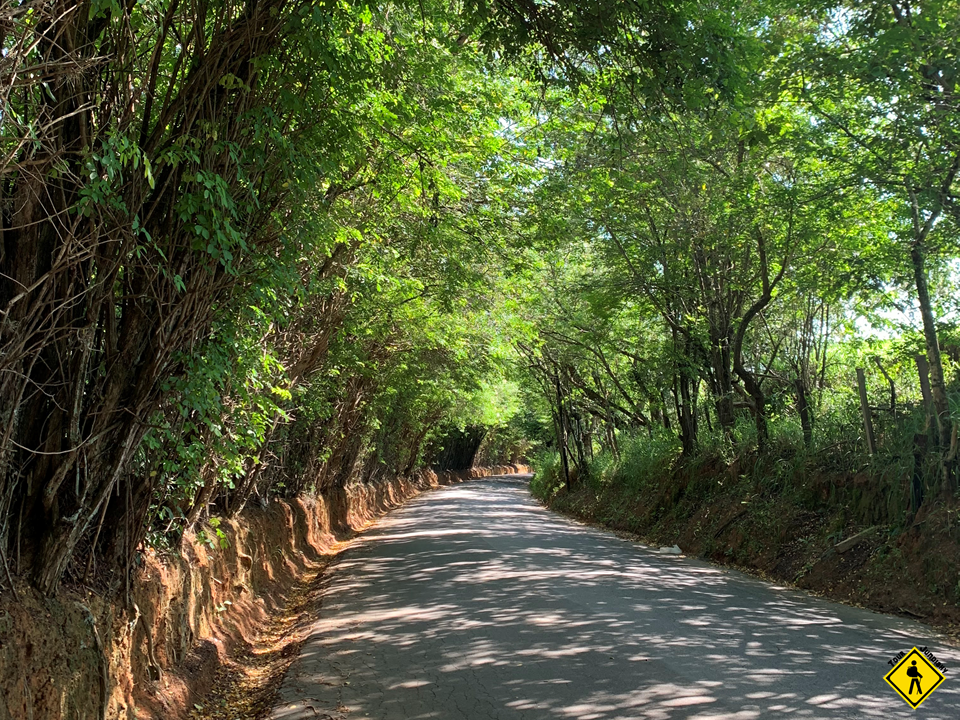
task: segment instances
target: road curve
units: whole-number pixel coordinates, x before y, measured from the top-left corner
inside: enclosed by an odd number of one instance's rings
[[[546,511],[530,498],[524,477],[482,479],[424,494],[385,518],[344,552],[329,573],[320,618],[283,684],[270,720],[533,720],[548,719],[752,720],[760,718],[960,718],[960,654],[920,624],[826,601],[693,559],[666,555]],[[914,712],[883,680],[889,658],[914,646],[928,646],[948,669],[946,681]]]

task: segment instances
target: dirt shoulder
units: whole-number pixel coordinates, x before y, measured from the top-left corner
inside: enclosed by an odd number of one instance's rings
[[[231,656],[224,659],[213,681],[211,690],[194,704],[189,720],[234,720],[238,718],[257,720],[269,713],[277,689],[291,664],[297,656],[321,607],[326,577],[325,572],[332,559],[320,568],[302,578],[290,592],[288,605],[274,613],[259,636]],[[339,552],[339,548],[331,548],[333,555]]]

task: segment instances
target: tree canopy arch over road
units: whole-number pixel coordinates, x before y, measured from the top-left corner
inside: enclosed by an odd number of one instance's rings
[[[777,451],[785,444],[833,449],[844,463],[887,452],[913,481],[901,510],[916,510],[925,495],[956,490],[956,242],[960,210],[956,1],[911,4],[630,2],[362,3],[307,0],[3,1],[0,5],[0,150],[0,551],[6,579],[20,573],[49,594],[64,580],[121,589],[144,545],[170,545],[200,521],[276,495],[332,492],[431,464],[514,459],[537,448],[563,485],[603,476],[602,463],[647,438],[664,456]],[[855,367],[866,368],[865,418],[876,426],[863,447],[859,399],[849,391]]]

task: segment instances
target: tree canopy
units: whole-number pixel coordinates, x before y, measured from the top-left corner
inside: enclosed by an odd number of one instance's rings
[[[663,438],[687,459],[716,447],[774,453],[785,442],[816,449],[837,442],[871,455],[923,435],[922,488],[956,491],[958,387],[955,292],[960,217],[957,2],[911,4],[634,2],[361,3],[320,0],[85,0],[0,3],[0,168],[0,550],[5,568],[52,593],[65,578],[119,589],[144,545],[171,546],[199,521],[280,495],[332,492],[423,468],[518,460],[540,449],[558,454],[566,485],[593,472],[591,462],[635,437]],[[865,369],[871,398],[862,414],[853,388],[856,368]],[[892,386],[889,412],[875,409]],[[863,445],[871,419],[880,436]]]

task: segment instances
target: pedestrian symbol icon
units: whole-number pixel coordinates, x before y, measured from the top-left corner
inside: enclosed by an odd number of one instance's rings
[[[921,705],[945,679],[944,674],[920,651],[915,647],[904,656],[885,677],[886,682],[914,709]]]
[[[918,661],[914,660],[911,663],[911,667],[907,668],[906,672],[908,676],[912,678],[908,694],[912,696],[914,691],[914,685],[916,685],[916,690],[918,694],[922,695],[922,691],[919,682],[922,677],[916,667]]]

